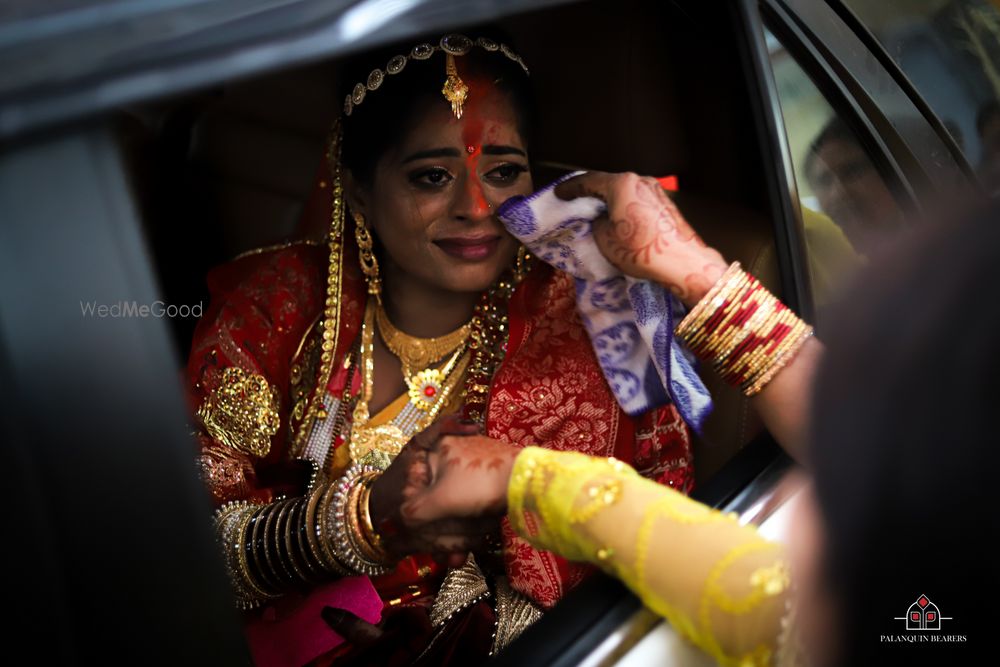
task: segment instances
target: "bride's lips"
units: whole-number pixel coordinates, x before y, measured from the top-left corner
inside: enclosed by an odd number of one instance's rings
[[[468,261],[481,261],[489,257],[497,250],[501,236],[493,234],[487,234],[464,237],[450,237],[437,239],[433,242],[448,255]]]

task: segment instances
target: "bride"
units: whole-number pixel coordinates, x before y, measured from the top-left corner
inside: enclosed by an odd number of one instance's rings
[[[323,244],[300,242],[248,253],[210,272],[211,303],[196,330],[188,363],[189,390],[198,421],[203,477],[219,507],[216,523],[255,658],[260,664],[463,664],[500,650],[593,569],[529,545],[505,520],[499,527],[482,519],[445,520],[417,526],[401,512],[419,467],[407,459],[423,450],[403,446],[414,437],[430,444],[442,435],[483,433],[506,443],[617,458],[657,482],[687,493],[693,480],[689,427],[670,401],[631,417],[617,403],[577,312],[573,278],[534,258],[501,224],[495,211],[505,200],[534,191],[529,169],[531,106],[527,66],[509,46],[487,38],[452,35],[372,57],[352,76],[306,216],[321,214],[329,231]],[[607,182],[581,181],[574,196],[617,188],[618,215],[594,224],[600,250],[623,272],[663,284],[692,307],[728,269],[720,253],[704,245],[653,181],[626,174]],[[801,379],[809,374],[819,347],[800,322],[794,329],[795,362],[755,399],[773,434],[792,449],[801,438]],[[654,215],[665,221],[658,240],[627,239],[630,215]],[[774,359],[761,352],[751,367],[759,380]],[[357,633],[345,619],[369,620]]]

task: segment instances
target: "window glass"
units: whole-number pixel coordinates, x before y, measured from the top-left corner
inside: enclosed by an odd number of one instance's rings
[[[876,37],[943,122],[979,174],[984,186],[993,193],[1000,193],[1000,35],[1000,3],[983,0],[844,0],[846,4]]]
[[[876,168],[866,149],[853,131],[820,92],[801,67],[773,34],[764,30],[793,164],[802,213],[805,242],[818,323],[822,322],[823,308],[833,297],[840,286],[874,253],[884,246],[893,242],[904,228],[903,215],[890,186]]]

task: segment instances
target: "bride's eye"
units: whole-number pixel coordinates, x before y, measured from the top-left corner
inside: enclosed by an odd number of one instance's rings
[[[454,178],[446,169],[438,167],[423,169],[415,172],[410,175],[410,181],[417,185],[434,188],[444,186]]]
[[[527,166],[516,163],[505,163],[496,167],[486,174],[486,178],[495,184],[502,185],[513,183],[523,173],[527,172]]]

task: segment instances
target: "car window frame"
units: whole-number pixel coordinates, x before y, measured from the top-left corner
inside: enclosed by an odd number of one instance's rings
[[[825,0],[830,8],[837,14],[887,71],[920,111],[928,123],[948,149],[959,167],[965,174],[981,191],[986,192],[974,167],[968,160],[960,145],[948,130],[943,121],[909,78],[905,71],[896,62],[878,38],[857,14],[842,0]]]
[[[901,85],[906,76],[880,46],[871,44],[872,37],[864,37],[865,31],[859,21],[845,22],[846,13],[836,11],[829,3],[812,0],[759,0],[762,19],[834,108],[855,132],[880,172],[889,178],[905,211],[918,215],[929,208],[940,194],[953,194],[956,187],[983,196],[978,179],[963,156],[956,159],[954,142],[938,118],[908,83]],[[907,123],[900,124],[895,121],[905,115]],[[888,109],[900,109],[890,117]]]

